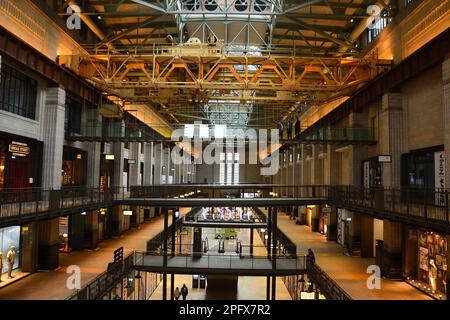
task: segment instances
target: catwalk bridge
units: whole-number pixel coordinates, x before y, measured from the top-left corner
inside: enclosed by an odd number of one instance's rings
[[[282,208],[290,206],[321,205],[328,205],[335,209],[342,208],[366,214],[375,218],[403,222],[413,225],[431,228],[450,234],[450,211],[449,207],[450,189],[386,188],[366,188],[351,186],[330,185],[326,186],[318,185],[305,186],[287,185],[230,185],[186,184],[184,185],[168,185],[138,186],[126,188],[116,187],[107,189],[78,187],[55,190],[33,189],[5,189],[0,192],[0,227],[23,224],[35,221],[49,219],[104,208],[110,208],[116,205],[138,206],[168,208],[173,207],[263,207]]]

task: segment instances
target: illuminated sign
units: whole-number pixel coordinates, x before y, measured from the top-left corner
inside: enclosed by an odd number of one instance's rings
[[[10,145],[9,143],[9,152],[11,152],[13,156],[25,157],[30,154],[30,149],[28,145],[26,143],[22,143],[14,141],[12,141]]]
[[[106,155],[105,156],[105,160],[114,160],[115,158],[115,156],[113,155],[108,154]]]
[[[378,162],[381,163],[391,163],[392,159],[391,155],[379,155],[378,158]]]
[[[133,214],[134,213],[130,210],[124,210],[123,213],[124,216],[132,216]]]

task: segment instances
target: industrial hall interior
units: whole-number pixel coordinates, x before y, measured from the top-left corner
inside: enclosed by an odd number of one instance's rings
[[[449,300],[450,182],[450,73],[450,0],[0,0],[0,300],[148,300],[204,301],[209,300],[286,300]]]

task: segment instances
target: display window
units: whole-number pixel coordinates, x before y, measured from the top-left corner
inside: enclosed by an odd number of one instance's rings
[[[42,143],[35,140],[28,139],[4,133],[0,133],[0,189],[21,189],[41,186],[40,185],[40,181],[42,158]],[[17,199],[12,199],[10,200],[14,201]]]
[[[441,169],[436,166],[436,161],[443,152],[443,146],[439,146],[427,149],[416,150],[406,154],[402,155],[402,185],[405,186],[411,187],[430,188],[441,187],[438,183],[439,172],[445,170],[445,164],[442,163],[443,168]]]
[[[61,180],[62,186],[85,186],[86,184],[87,171],[86,164],[87,153],[84,151],[76,148],[64,147],[63,155],[62,174]]]
[[[65,217],[60,217],[59,220],[59,241],[60,245],[59,250],[61,252],[67,253],[71,251],[70,249],[69,242],[69,217],[67,216]]]
[[[408,282],[423,291],[437,299],[446,299],[447,291],[447,267],[448,263],[447,259],[448,251],[448,243],[445,235],[427,230],[417,230],[417,256],[418,262],[417,269],[417,279],[407,279]]]
[[[13,226],[0,229],[0,240],[1,264],[2,268],[1,273],[8,273],[12,265],[11,271],[18,269],[20,266],[20,226]]]

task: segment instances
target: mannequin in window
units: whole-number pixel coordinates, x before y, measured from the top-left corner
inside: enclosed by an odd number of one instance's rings
[[[3,254],[4,253],[0,252],[0,282],[3,280],[1,280],[3,265]]]
[[[433,293],[436,291],[437,285],[437,268],[434,259],[430,259],[429,277],[430,281],[431,289]]]
[[[11,246],[9,251],[7,254],[8,272],[8,278],[13,278],[12,274],[13,266],[14,265],[16,252],[15,251],[15,246]]]

